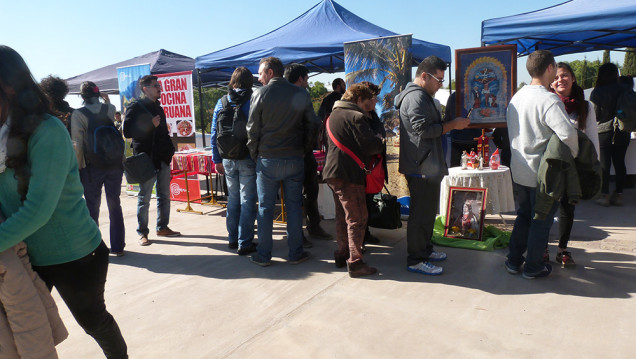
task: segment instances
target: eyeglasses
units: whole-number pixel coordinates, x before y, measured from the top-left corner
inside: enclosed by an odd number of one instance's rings
[[[445,80],[443,78],[441,79],[438,78],[432,74],[427,72],[427,74],[436,80],[440,85],[443,84]]]
[[[146,87],[153,87],[159,89],[161,89],[161,85],[159,84],[153,84],[155,85],[150,85]]]

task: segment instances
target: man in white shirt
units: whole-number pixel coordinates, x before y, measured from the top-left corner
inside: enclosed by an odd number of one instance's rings
[[[571,151],[573,158],[578,154],[578,138],[576,130],[569,120],[563,104],[557,95],[548,90],[556,75],[556,63],[551,51],[539,50],[529,55],[526,66],[532,78],[530,85],[525,86],[513,96],[507,110],[507,122],[512,154],[511,163],[511,172],[515,184],[519,206],[509,245],[508,259],[505,263],[505,268],[512,274],[519,274],[523,265],[523,277],[527,279],[546,277],[551,273],[552,268],[550,264],[544,264],[542,256],[547,244],[549,233],[558,204],[557,200],[544,220],[533,219],[536,199],[537,177],[540,162],[552,134],[556,134]],[[527,250],[526,257],[522,256]]]

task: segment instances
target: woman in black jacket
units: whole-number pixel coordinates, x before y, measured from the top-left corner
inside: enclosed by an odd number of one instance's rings
[[[334,200],[336,208],[336,237],[338,248],[334,254],[336,267],[343,267],[347,265],[350,277],[356,277],[375,274],[377,270],[363,262],[362,247],[368,216],[366,204],[366,175],[354,159],[336,145],[334,139],[352,152],[365,164],[370,163],[373,155],[381,153],[383,146],[383,139],[373,131],[369,124],[367,113],[372,110],[375,104],[373,92],[367,87],[360,84],[354,84],[346,91],[341,100],[336,102],[327,123],[328,147],[326,162],[323,172],[323,177],[334,192]]]
[[[600,66],[595,87],[591,94],[590,99],[594,105],[598,127],[600,154],[600,160],[602,168],[602,183],[601,196],[596,202],[604,206],[614,205],[621,206],[622,202],[621,196],[626,177],[625,157],[630,140],[630,133],[619,130],[613,123],[617,113],[617,100],[620,94],[628,89],[619,83],[619,75],[617,66],[611,63],[607,63]],[[610,197],[609,190],[610,169],[613,163],[615,169],[616,177],[616,187],[614,192]]]

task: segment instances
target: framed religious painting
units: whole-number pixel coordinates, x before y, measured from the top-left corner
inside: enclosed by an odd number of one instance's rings
[[[506,127],[506,109],[516,89],[516,58],[517,49],[516,45],[500,45],[476,48],[460,49],[455,50],[456,68],[456,117],[469,117],[471,121],[471,128],[480,128]]]
[[[487,189],[483,188],[449,187],[449,193],[444,236],[451,238],[461,238],[481,241],[485,212]]]

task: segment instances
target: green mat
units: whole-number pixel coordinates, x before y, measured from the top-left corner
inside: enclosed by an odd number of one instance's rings
[[[511,232],[503,231],[493,226],[485,226],[482,235],[482,241],[457,238],[452,238],[444,237],[444,232],[445,216],[440,215],[436,219],[433,233],[432,242],[437,245],[444,246],[468,249],[488,251],[493,251],[494,249],[507,248],[510,238]]]

